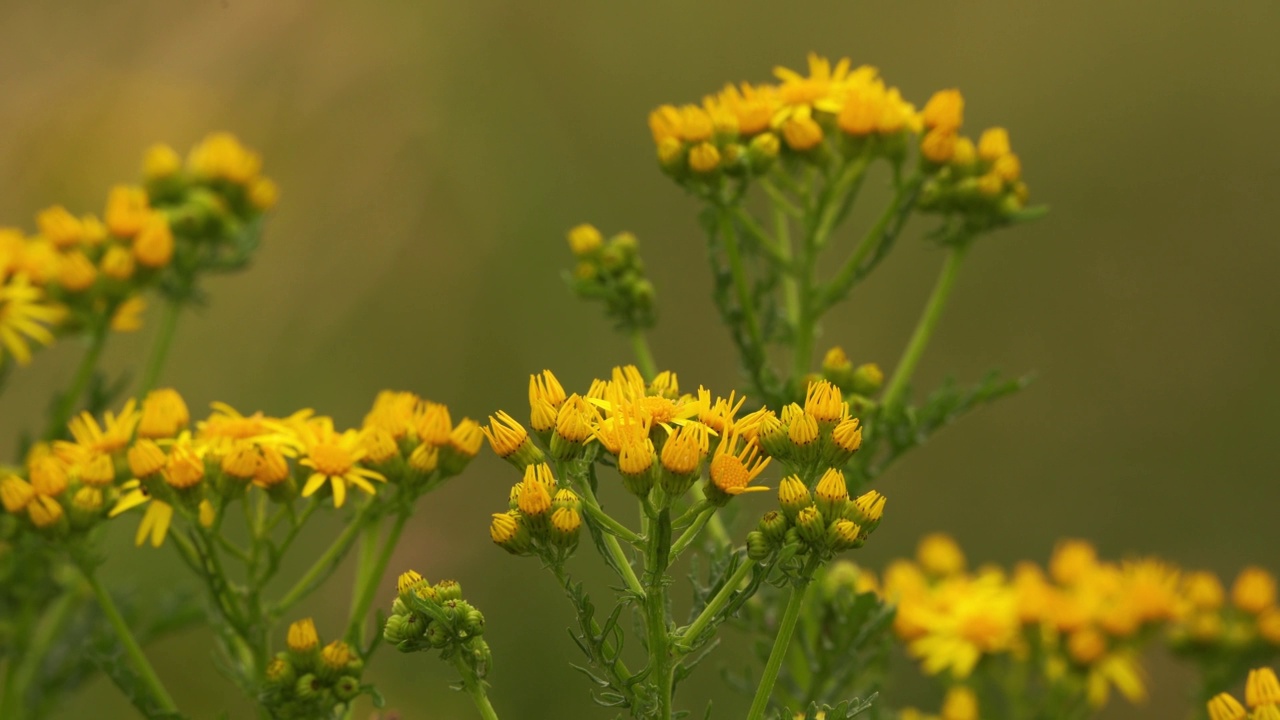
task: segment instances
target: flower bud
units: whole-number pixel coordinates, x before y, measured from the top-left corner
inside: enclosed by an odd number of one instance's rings
[[[56,457],[45,455],[32,460],[29,476],[31,480],[31,487],[36,489],[38,493],[52,497],[62,495],[67,489],[68,480],[67,475],[67,467]]]
[[[485,626],[485,620],[483,615],[477,608],[469,607],[459,622],[459,627],[464,637],[472,637],[480,635],[484,632]]]
[[[70,508],[70,521],[73,527],[81,529],[91,526],[102,518],[104,506],[104,497],[101,489],[90,486],[82,486],[72,496]]]
[[[428,584],[425,578],[417,572],[411,569],[401,574],[398,578],[397,583],[398,599],[411,606],[417,591]]]
[[[383,635],[387,642],[399,646],[402,642],[420,639],[425,631],[425,624],[417,614],[407,614],[405,615],[393,615],[387,618],[383,631]]]
[[[265,680],[269,687],[277,688],[290,687],[296,683],[296,672],[286,653],[280,653],[268,663],[265,673]]]
[[[571,229],[568,234],[568,242],[573,254],[580,257],[588,256],[596,252],[603,245],[603,236],[597,228],[589,224],[581,224]]]
[[[147,268],[157,269],[166,266],[171,260],[174,250],[174,238],[168,222],[162,213],[151,213],[133,240],[133,253],[138,263]]]
[[[581,525],[581,516],[577,509],[566,507],[562,507],[555,510],[551,516],[550,541],[555,545],[563,549],[571,549],[576,546]]]
[[[751,172],[758,175],[768,172],[776,161],[780,151],[780,141],[776,134],[769,132],[764,132],[752,138],[747,148],[746,160]]]
[[[884,383],[884,373],[876,363],[865,363],[854,369],[851,390],[858,395],[871,396],[878,392]]]
[[[886,500],[884,496],[874,489],[857,497],[852,504],[850,515],[857,522],[862,525],[867,533],[872,532],[879,523],[882,516]]]
[[[798,476],[792,475],[784,478],[780,481],[778,498],[780,506],[785,514],[787,519],[794,523],[800,510],[812,504],[812,499],[808,489]]]
[[[1242,570],[1235,580],[1231,592],[1232,602],[1238,608],[1250,614],[1258,614],[1276,604],[1277,586],[1275,577],[1261,567],[1251,566]]]
[[[308,673],[298,678],[294,688],[295,694],[299,699],[308,700],[317,697],[324,688],[320,680],[315,674]]]
[[[862,445],[862,433],[861,424],[858,418],[848,417],[838,423],[832,430],[829,441],[827,441],[823,450],[823,458],[831,467],[842,467]]]
[[[338,678],[333,687],[334,696],[339,700],[345,702],[353,699],[360,694],[360,681],[352,676],[345,675]]]
[[[525,554],[530,550],[531,544],[530,533],[523,516],[518,511],[512,511],[505,513],[493,513],[490,531],[492,540],[498,545],[512,554],[519,555]]]
[[[840,551],[860,547],[863,541],[860,537],[861,529],[855,522],[841,518],[836,520],[829,525],[826,537],[827,546],[834,551]]]
[[[765,513],[758,525],[758,529],[771,544],[776,547],[782,545],[789,524],[785,515],[781,512],[775,510]]]
[[[332,680],[345,670],[353,655],[350,646],[339,640],[335,640],[327,645],[321,650],[320,657],[321,662],[318,675],[327,680]]]
[[[542,452],[532,441],[524,427],[507,413],[499,411],[497,416],[489,416],[490,425],[481,429],[495,453],[522,471],[531,464],[539,463],[545,460]]]
[[[453,641],[453,636],[445,626],[438,621],[432,619],[427,627],[424,636],[428,643],[434,648],[443,648],[449,645]]]
[[[762,561],[766,559],[771,555],[775,548],[768,538],[760,531],[752,531],[747,534],[746,541],[747,553],[749,558],[756,561]]]
[[[24,510],[36,496],[36,492],[30,483],[14,475],[6,475],[0,478],[0,501],[8,513],[18,513]]]
[[[462,600],[462,589],[460,584],[456,580],[446,579],[441,581],[434,586],[438,600],[443,604],[452,601]]]
[[[837,469],[831,467],[824,474],[815,488],[815,503],[825,518],[838,518],[843,516],[849,499],[846,481],[843,473]]]
[[[826,525],[821,513],[816,506],[811,505],[800,510],[796,517],[795,526],[800,537],[813,549],[823,549],[826,537]]]

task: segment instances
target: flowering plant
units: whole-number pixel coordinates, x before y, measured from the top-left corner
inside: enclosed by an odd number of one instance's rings
[[[147,151],[142,185],[113,188],[102,219],[54,207],[38,214],[35,234],[0,229],[0,384],[42,345],[73,336],[87,340],[83,359],[46,423],[0,476],[0,659],[4,664],[0,718],[44,718],[60,697],[97,672],[106,675],[146,718],[184,717],[142,649],[149,640],[199,622],[213,629],[220,666],[264,718],[351,718],[361,696],[383,704],[365,669],[383,641],[406,653],[435,652],[452,664],[480,716],[494,720],[501,708],[488,695],[495,664],[481,603],[451,579],[432,583],[414,569],[400,573],[389,616],[373,608],[393,551],[424,496],[464,470],[485,443],[516,470],[505,504],[496,496],[488,533],[499,549],[542,564],[570,601],[570,632],[595,701],[611,716],[667,720],[693,713],[677,692],[729,633],[745,636],[755,651],[724,664],[725,680],[750,698],[746,718],[929,717],[886,687],[895,644],[936,684],[942,720],[1091,718],[1114,690],[1134,701],[1146,695],[1140,653],[1161,643],[1197,666],[1199,703],[1213,720],[1280,717],[1280,683],[1266,666],[1280,649],[1280,614],[1273,575],[1251,566],[1226,590],[1218,578],[1151,558],[1105,561],[1084,540],[1063,541],[1045,565],[970,568],[958,544],[944,534],[925,537],[914,559],[894,561],[879,574],[848,559],[881,524],[888,501],[879,484],[895,461],[968,412],[1024,388],[1028,380],[991,374],[969,387],[949,381],[927,394],[914,392],[912,380],[971,251],[994,232],[1038,218],[1006,129],[989,127],[973,139],[963,133],[964,99],[958,90],[937,91],[919,110],[873,68],[810,56],[806,73],[779,67],[772,83],[729,85],[697,104],[660,106],[648,117],[660,169],[699,203],[712,269],[711,296],[742,363],[742,388],[689,390],[655,361],[646,337],[657,321],[656,296],[634,236],[580,225],[567,233],[575,264],[565,277],[574,294],[603,304],[605,315],[632,343],[635,359],[571,393],[549,369],[529,377],[527,422],[499,409],[483,425],[412,393],[383,391],[358,427],[345,427],[309,408],[278,417],[219,404],[195,422],[179,392],[157,386],[182,310],[203,298],[202,278],[248,265],[277,192],[257,155],[227,134],[210,135],[183,158],[165,145]],[[823,318],[888,257],[914,215],[930,219],[923,237],[945,253],[938,279],[903,353],[888,372],[833,345],[819,354]],[[137,515],[136,545],[173,548],[197,588],[125,602],[99,579],[103,529]],[[165,309],[153,351],[138,379],[102,377],[97,362],[112,333],[136,329],[145,293],[159,294]],[[357,561],[347,622],[326,632],[292,612],[354,551]],[[340,515],[343,527],[311,564],[292,577],[285,559],[315,517]],[[862,231],[846,239],[864,185],[887,185],[889,199]],[[593,550],[617,581],[608,598],[588,590],[577,567]],[[1244,704],[1225,692],[1248,673]],[[675,573],[689,565],[688,591],[682,593]]]

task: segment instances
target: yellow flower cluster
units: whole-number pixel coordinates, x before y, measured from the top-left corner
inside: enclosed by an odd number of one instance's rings
[[[804,406],[794,402],[784,407],[779,415],[768,409],[759,410],[746,418],[746,434],[758,441],[769,458],[779,460],[791,473],[780,481],[778,493],[779,509],[763,515],[757,528],[748,538],[748,548],[758,560],[794,541],[821,557],[862,546],[880,522],[886,500],[884,496],[873,490],[855,498],[850,497],[843,467],[861,446],[862,436],[860,421],[851,415],[841,389],[826,379],[809,383]]]
[[[330,716],[336,706],[348,704],[367,689],[361,683],[364,664],[358,653],[345,642],[337,640],[324,644],[311,617],[292,623],[287,632],[287,651],[280,652],[267,664],[262,702],[270,711],[272,717],[288,720]]]
[[[646,277],[643,263],[638,252],[638,241],[633,233],[625,232],[616,234],[606,240],[597,228],[586,223],[570,229],[567,237],[570,248],[578,261],[568,279],[575,294],[585,299],[603,301],[607,315],[621,330],[633,330],[651,327],[655,321],[654,302],[655,290],[651,281]]]
[[[1210,720],[1280,720],[1280,682],[1272,668],[1264,668],[1250,670],[1245,687],[1245,705],[1242,705],[1235,697],[1228,693],[1221,693],[1211,699],[1207,704]],[[1246,711],[1246,705],[1252,712]]]
[[[494,515],[490,532],[495,542],[516,554],[572,551],[580,521],[581,500],[574,491],[559,484],[548,462],[593,461],[602,456],[609,457],[628,491],[643,499],[658,491],[667,499],[683,496],[706,473],[704,491],[712,502],[722,504],[743,493],[766,490],[751,484],[768,465],[755,439],[746,438],[745,420],[736,417],[745,399],[731,396],[715,397],[703,387],[695,394],[680,394],[676,374],[664,371],[648,384],[634,365],[614,368],[609,379],[595,380],[585,395],[567,394],[550,370],[530,377],[530,434],[520,422],[500,411],[484,430],[494,451],[524,472],[523,480],[512,489],[510,511]]]
[[[962,686],[979,673],[984,659],[1003,655],[1033,666],[1049,683],[1077,690],[1094,708],[1106,704],[1111,686],[1132,701],[1146,696],[1138,658],[1143,647],[1162,630],[1169,630],[1176,646],[1200,649],[1228,642],[1242,657],[1268,643],[1273,653],[1280,645],[1280,635],[1276,634],[1276,581],[1270,573],[1254,567],[1242,572],[1232,588],[1230,608],[1221,583],[1209,573],[1187,573],[1154,558],[1117,563],[1100,560],[1093,546],[1077,539],[1059,543],[1046,568],[1028,562],[1018,564],[1011,573],[990,565],[969,572],[964,554],[952,538],[938,533],[921,539],[915,559],[894,561],[885,569],[882,590],[866,570],[839,575],[856,579],[860,590],[874,589],[897,607],[893,631],[926,674],[944,676],[947,682]]]
[[[705,97],[700,105],[663,105],[650,113],[649,122],[662,168],[678,178],[711,179],[723,173],[737,176],[763,173],[779,155],[817,158],[831,151],[850,156],[870,146],[881,153],[900,154],[906,149],[905,137],[922,129],[922,118],[913,105],[903,99],[898,89],[886,85],[876,68],[864,65],[854,69],[847,57],[832,64],[830,60],[810,53],[806,75],[781,66],[774,71],[777,83],[728,85],[719,92]]]
[[[332,419],[304,409],[286,417],[272,417],[259,412],[247,416],[222,403],[215,403],[211,414],[191,428],[188,407],[176,390],[164,389],[151,392],[140,404],[130,400],[118,414],[107,412],[101,423],[86,412],[69,423],[72,440],[36,445],[27,457],[25,477],[14,474],[0,476],[0,497],[7,512],[24,515],[36,529],[57,535],[86,529],[106,515],[114,517],[139,506],[147,506],[135,542],[162,545],[176,511],[205,527],[216,525],[226,504],[256,489],[278,503],[287,503],[298,497],[332,498],[335,507],[342,507],[351,487],[372,495],[389,478],[397,488],[413,496],[458,473],[476,455],[483,440],[479,425],[468,418],[454,425],[445,406],[425,401],[410,393],[385,392],[379,395],[360,429],[337,430]]]
[[[1277,603],[1277,580],[1271,573],[1258,566],[1243,568],[1231,585],[1229,597],[1221,580],[1212,573],[1202,571],[1190,572],[1183,579],[1183,607],[1179,617],[1170,630],[1170,642],[1176,650],[1193,656],[1218,652],[1239,652],[1248,653],[1265,648],[1280,650],[1280,607]]]
[[[957,91],[945,91],[934,96],[925,110],[925,123],[929,130],[920,143],[920,154],[933,168],[934,172],[922,188],[920,207],[927,212],[963,214],[970,217],[1005,216],[1021,211],[1027,204],[1029,190],[1022,178],[1021,161],[1012,150],[1007,129],[995,126],[984,130],[976,143],[970,138],[960,134],[963,114],[963,100]]]
[[[261,159],[227,133],[213,134],[193,148],[184,167],[176,152],[164,145],[148,150],[144,163],[146,185],[117,185],[109,191],[103,215],[76,215],[59,204],[41,211],[36,218],[37,233],[28,236],[16,228],[0,228],[0,367],[12,356],[20,365],[31,360],[30,342],[49,346],[57,334],[97,328],[108,320],[113,331],[137,330],[143,303],[140,292],[181,277],[189,286],[191,273],[206,269],[200,264],[215,246],[241,243],[235,236],[274,204],[278,193],[272,181],[260,175]],[[183,268],[172,267],[177,257],[185,258]]]

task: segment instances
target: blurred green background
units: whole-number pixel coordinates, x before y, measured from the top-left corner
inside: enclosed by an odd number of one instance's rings
[[[135,177],[142,149],[158,140],[184,148],[212,129],[229,129],[260,150],[284,194],[252,271],[210,283],[213,302],[182,325],[166,378],[199,411],[213,400],[280,413],[307,405],[354,424],[380,388],[412,389],[475,418],[504,407],[523,415],[527,375],[548,366],[574,389],[630,357],[593,308],[573,301],[558,274],[568,261],[563,232],[580,221],[637,233],[658,289],[662,321],[652,339],[660,364],[678,371],[685,385],[728,389],[737,378],[732,348],[716,323],[694,203],[658,172],[644,118],[659,103],[693,101],[729,80],[766,80],[774,64],[801,66],[809,49],[876,65],[918,105],[939,87],[964,89],[968,127],[1009,126],[1035,201],[1052,205],[1050,218],[980,243],[921,371],[922,385],[951,374],[973,380],[990,367],[1039,373],[1032,389],[966,420],[899,465],[881,488],[891,497],[887,521],[859,558],[875,566],[912,550],[922,532],[954,532],[974,560],[1044,559],[1060,536],[1091,537],[1108,557],[1143,552],[1232,574],[1248,561],[1280,569],[1280,461],[1272,446],[1279,419],[1280,187],[1280,3],[1022,2],[601,3],[244,1],[34,3],[0,1],[0,224],[31,226],[34,212],[58,201],[77,211],[100,210],[110,183]],[[492,547],[486,535],[488,512],[504,505],[512,471],[488,455],[422,505],[391,565],[458,579],[487,616],[496,657],[493,702],[506,718],[610,717],[590,704],[566,633],[567,607],[549,575]],[[921,242],[901,242],[899,251],[825,325],[823,343],[842,343],[856,360],[896,361],[942,258]],[[368,672],[406,719],[471,717],[465,696],[446,690],[451,670],[430,658],[383,651]],[[195,718],[245,714],[211,661],[209,636],[197,631],[153,647],[162,674]],[[69,376],[78,351],[68,343],[11,379],[0,421],[0,438],[38,422],[49,393]],[[160,593],[181,577],[169,552],[130,548],[132,521],[115,529],[109,578],[118,588]],[[1183,704],[1185,670],[1153,657],[1153,699],[1141,709],[1115,704],[1107,717],[1171,718]],[[129,707],[103,681],[66,703],[64,717],[131,717]],[[306,608],[333,634],[348,602],[347,569]],[[721,718],[743,713],[709,663],[689,682],[689,700],[716,697]],[[118,371],[139,362],[147,331],[112,344],[107,368]],[[337,526],[316,527],[314,548]]]

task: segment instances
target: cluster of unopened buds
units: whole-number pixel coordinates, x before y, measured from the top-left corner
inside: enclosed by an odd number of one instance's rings
[[[311,617],[293,623],[288,629],[287,650],[277,653],[267,666],[264,687],[259,701],[277,720],[303,720],[320,717],[328,717],[336,706],[349,706],[361,694],[370,690],[360,682],[365,664],[347,643],[337,640],[324,644]]]
[[[129,331],[140,327],[144,291],[152,287],[172,296],[189,296],[198,273],[232,270],[242,266],[256,245],[255,223],[277,200],[276,184],[261,174],[261,158],[227,133],[215,133],[192,148],[185,163],[171,147],[159,144],[145,153],[143,185],[117,185],[109,191],[103,215],[77,215],[59,204],[41,211],[36,218],[37,233],[29,235],[18,229],[0,227],[0,369],[11,359],[22,365],[31,361],[31,343],[50,345],[58,336],[78,332]]]
[[[487,644],[481,637],[486,623],[483,614],[463,598],[461,585],[454,580],[445,580],[433,585],[415,571],[410,570],[399,576],[398,583],[398,596],[393,603],[391,614],[384,627],[383,637],[403,652],[438,650],[447,658],[453,653],[464,653],[479,671],[480,678],[485,675],[491,662],[491,654]]]

